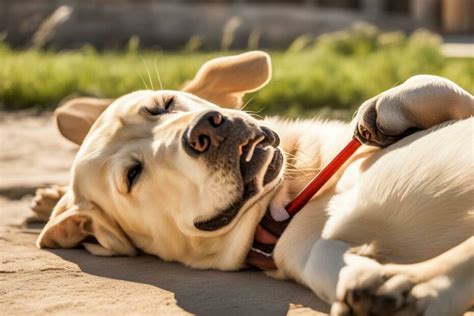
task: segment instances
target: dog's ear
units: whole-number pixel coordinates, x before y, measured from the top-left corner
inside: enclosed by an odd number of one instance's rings
[[[242,104],[242,98],[245,93],[255,91],[267,84],[271,77],[271,61],[270,57],[267,53],[260,51],[254,51],[234,56],[222,57],[211,60],[205,63],[200,69],[193,80],[186,84],[182,90],[196,95],[215,104],[228,108],[239,108]]]
[[[83,98],[78,98],[67,101],[66,103],[55,110],[55,116],[57,125],[60,132],[64,137],[77,144],[80,145],[93,124],[100,115],[113,101],[112,99],[107,99],[89,98],[85,97]]]
[[[38,238],[36,243],[39,248],[71,248],[76,247],[81,244],[83,240],[90,236],[95,237],[99,244],[89,243],[83,244],[88,251],[96,255],[104,256],[123,255],[131,256],[136,254],[136,250],[120,228],[113,220],[106,218],[106,215],[97,208],[94,204],[86,202],[78,203],[72,203],[71,195],[69,191],[61,199],[56,206],[49,221],[43,229]]]

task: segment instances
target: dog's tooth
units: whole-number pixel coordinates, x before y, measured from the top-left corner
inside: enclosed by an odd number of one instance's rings
[[[270,213],[273,219],[277,221],[284,221],[288,219],[290,217],[288,213],[285,209],[284,207],[274,207],[270,206]]]
[[[265,139],[265,136],[261,136],[255,140],[250,146],[249,150],[245,159],[246,162],[248,162],[252,159],[254,151],[256,146]]]
[[[249,144],[249,140],[245,141],[247,142],[241,144],[241,145],[238,146],[238,150],[239,156],[242,156],[244,151],[244,147],[248,145]]]

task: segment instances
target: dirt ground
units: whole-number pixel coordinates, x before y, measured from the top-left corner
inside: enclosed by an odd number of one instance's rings
[[[42,225],[24,224],[24,220],[30,215],[29,204],[35,188],[50,184],[67,184],[68,171],[77,148],[59,135],[50,114],[34,115],[30,112],[17,113],[0,113],[0,315],[103,315],[107,313],[114,315],[179,315],[191,313],[201,315],[322,315],[316,311],[327,312],[329,308],[309,290],[295,283],[274,280],[257,271],[246,271],[230,273],[192,270],[175,263],[166,263],[152,256],[102,258],[90,255],[84,249],[64,250],[38,250],[34,244]]]

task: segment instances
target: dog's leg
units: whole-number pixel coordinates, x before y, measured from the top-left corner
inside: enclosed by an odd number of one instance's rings
[[[341,241],[326,239],[319,239],[314,244],[311,250],[302,270],[302,277],[305,282],[316,294],[327,302],[334,302],[336,299],[336,289],[338,282],[338,277],[341,270],[345,265],[344,260],[344,256],[351,246]]]
[[[32,201],[30,206],[31,210],[36,214],[28,218],[26,221],[30,223],[35,222],[47,222],[55,206],[59,200],[65,193],[67,189],[67,186],[62,186],[52,185],[54,186],[43,188],[36,189],[35,196]]]
[[[384,147],[389,145],[415,131],[430,128],[446,121],[463,119],[474,115],[474,97],[468,92],[450,80],[441,77],[429,75],[418,75],[410,78],[402,84],[386,91],[364,102],[359,109],[356,118],[356,127],[355,131],[359,138],[368,143]]]
[[[405,265],[396,265],[392,264],[382,265],[373,260],[353,254],[346,254],[345,260],[347,265],[341,269],[337,286],[336,302],[332,305],[331,315],[454,315],[462,315],[474,302],[474,236],[437,257],[421,263]]]
[[[351,246],[345,242],[329,239],[319,238],[311,244],[300,241],[293,241],[300,245],[291,249],[286,249],[284,258],[277,256],[276,261],[282,274],[289,275],[315,292],[320,298],[329,303],[337,302],[336,291],[341,270],[346,266],[346,255],[350,252]],[[368,258],[362,256],[358,256],[358,260],[365,266],[373,265],[378,266],[376,262]]]
[[[300,213],[294,217],[285,232],[281,237],[275,247],[274,256],[275,262],[278,266],[278,270],[269,274],[274,277],[281,278],[292,278],[312,289],[318,296],[330,304],[335,301],[336,293],[336,288],[339,272],[344,265],[344,254],[350,249],[349,245],[343,242],[335,240],[320,238],[328,217],[328,215],[325,211],[333,194],[326,194],[317,199],[310,201]]]

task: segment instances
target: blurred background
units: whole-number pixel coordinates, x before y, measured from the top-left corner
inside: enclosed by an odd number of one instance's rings
[[[473,62],[474,0],[133,0],[0,0],[0,106],[2,110],[33,109],[52,109],[64,99],[76,96],[116,97],[137,89],[152,88],[159,89],[159,74],[164,89],[177,89],[192,76],[202,63],[216,56],[235,54],[242,51],[258,49],[265,50],[272,54],[274,78],[266,88],[248,97],[248,108],[266,114],[279,114],[293,117],[319,115],[346,119],[361,102],[417,73],[430,73],[448,77],[473,93],[474,66]]]
[[[139,258],[102,258],[88,255],[83,249],[52,253],[36,249],[34,242],[41,226],[21,225],[31,214],[29,206],[37,188],[67,184],[72,163],[78,148],[59,134],[52,112],[61,102],[79,96],[114,98],[138,89],[178,89],[195,75],[198,68],[210,58],[258,49],[269,52],[273,61],[273,79],[263,90],[246,96],[245,109],[261,115],[350,119],[355,109],[365,100],[404,81],[414,74],[426,73],[446,76],[474,94],[473,0],[154,0],[0,0],[0,247],[9,251],[0,251],[4,284],[0,306],[4,315],[97,314],[125,314],[179,314],[182,308],[197,314],[221,314],[229,312],[229,306],[235,309],[234,313],[260,315],[267,307],[284,316],[289,306],[296,311],[288,315],[315,315],[311,310],[329,310],[312,292],[295,284],[268,279],[251,272],[237,276],[231,273],[192,271],[178,265],[143,256]],[[214,286],[203,287],[211,278]],[[262,293],[268,305],[261,304]]]

